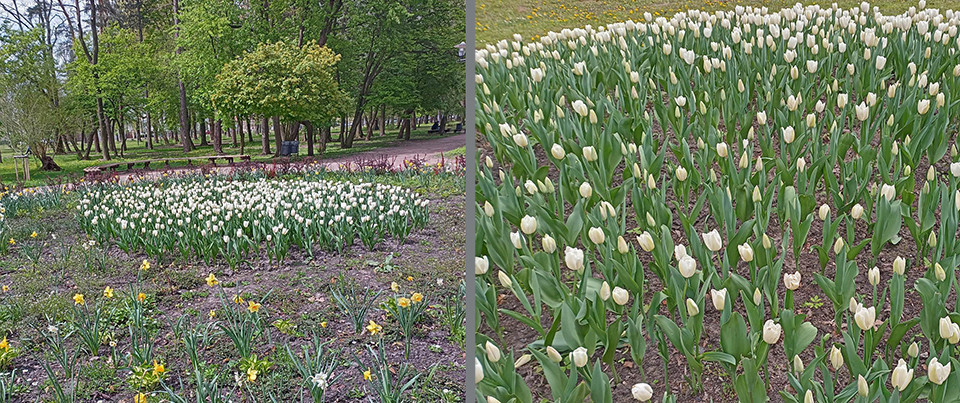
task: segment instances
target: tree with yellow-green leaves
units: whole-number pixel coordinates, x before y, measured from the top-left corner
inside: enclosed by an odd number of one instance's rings
[[[299,125],[303,122],[329,122],[340,114],[350,101],[345,93],[340,90],[334,75],[334,67],[341,57],[329,49],[311,41],[301,46],[281,41],[271,43],[261,43],[255,49],[227,63],[216,77],[211,100],[216,113],[222,117],[259,115],[275,117],[282,129],[278,134],[277,143],[296,139]]]

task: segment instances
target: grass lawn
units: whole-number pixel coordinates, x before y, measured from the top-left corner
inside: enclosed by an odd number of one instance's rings
[[[476,4],[476,34],[478,47],[512,37],[517,32],[527,39],[536,39],[547,32],[590,25],[595,26],[629,20],[640,21],[644,12],[649,12],[657,16],[669,16],[678,12],[693,9],[713,10],[730,9],[737,5],[750,6],[763,6],[775,9],[789,7],[797,2],[784,0],[769,1],[675,0],[653,1],[619,0],[479,0]],[[917,5],[917,1],[901,0],[872,1],[886,14],[897,14]],[[927,8],[960,9],[960,0],[931,0],[927,2]],[[859,0],[838,0],[837,4],[844,9],[860,5]],[[803,4],[820,4],[827,7],[834,1],[802,1]]]
[[[89,160],[78,160],[75,154],[55,155],[54,158],[63,170],[59,172],[47,172],[39,170],[40,162],[35,158],[30,158],[31,180],[24,185],[30,187],[71,181],[83,176],[83,168],[109,163],[99,158],[94,149]],[[153,150],[145,148],[145,143],[128,140],[127,145],[128,149],[123,158],[115,157],[108,162],[117,162],[176,157],[200,157],[214,154],[211,145],[196,148],[194,151],[184,154],[180,144],[157,144]],[[404,141],[396,139],[396,130],[388,131],[384,137],[374,136],[370,141],[356,140],[352,149],[341,149],[338,142],[329,144],[326,153],[321,156],[325,159],[333,159],[402,143]],[[0,164],[0,183],[8,186],[16,183],[13,155],[21,154],[22,150],[13,151],[8,145],[2,144],[0,150],[3,160]],[[274,155],[260,155],[261,147],[260,138],[255,136],[253,145],[248,143],[244,149],[244,153],[252,156],[252,161],[270,161]],[[442,137],[436,134],[427,134],[429,125],[425,125],[420,129],[412,132],[411,139],[418,140],[432,139]],[[231,146],[229,137],[225,137],[223,151],[227,155],[240,154],[240,148]],[[307,148],[305,141],[300,143],[300,157],[306,156]],[[170,164],[174,166],[187,165],[184,162]],[[338,133],[333,133],[334,139],[338,138]],[[276,150],[271,143],[271,152]]]

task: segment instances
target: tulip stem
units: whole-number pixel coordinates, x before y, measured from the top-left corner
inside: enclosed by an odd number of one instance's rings
[[[785,300],[784,305],[785,309],[793,311],[794,309],[794,301],[793,290],[788,289],[786,292]]]

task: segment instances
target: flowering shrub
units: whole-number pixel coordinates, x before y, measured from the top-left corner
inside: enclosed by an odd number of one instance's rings
[[[424,226],[428,217],[428,201],[406,189],[383,184],[292,180],[234,181],[203,177],[183,180],[138,183],[123,187],[108,186],[91,189],[78,201],[77,210],[81,228],[100,242],[111,241],[126,251],[141,249],[150,256],[160,259],[166,251],[178,251],[183,258],[196,257],[209,263],[219,255],[232,265],[263,248],[272,261],[281,262],[294,244],[312,256],[316,247],[339,250],[352,244],[357,237],[366,248],[372,248],[390,236],[402,243],[412,229]]]
[[[739,401],[766,401],[773,390],[786,402],[848,401],[859,394],[861,401],[949,401],[960,384],[956,347],[960,339],[960,308],[953,303],[960,252],[958,225],[960,171],[955,135],[960,99],[960,60],[957,28],[960,14],[924,8],[922,4],[899,16],[883,15],[865,3],[853,9],[800,5],[778,11],[747,7],[713,13],[690,11],[673,16],[551,33],[532,43],[517,37],[477,51],[477,129],[491,148],[477,168],[477,312],[483,323],[477,339],[476,389],[488,401],[530,401],[545,397],[558,401],[614,401],[610,384],[621,382],[619,357],[627,353],[642,374],[628,378],[632,397],[643,402],[661,394],[670,401],[671,377],[684,376],[689,390],[700,390],[706,365],[721,368]],[[794,304],[794,292],[821,293],[831,301],[834,324],[817,328]],[[550,396],[534,396],[519,368],[533,360],[542,368]],[[503,340],[506,321],[532,328],[534,340]],[[648,345],[661,357],[663,382],[643,367]],[[787,369],[786,385],[771,385],[769,371]],[[682,373],[668,371],[669,361],[685,363]],[[523,355],[500,351],[506,345],[522,346]],[[905,311],[906,301],[923,308]]]

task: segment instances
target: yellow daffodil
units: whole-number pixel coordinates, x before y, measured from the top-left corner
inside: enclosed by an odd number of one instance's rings
[[[248,380],[250,382],[254,382],[257,378],[259,371],[251,367],[246,371]]]
[[[73,300],[75,301],[75,305],[83,305],[85,304],[84,295],[79,293],[74,295]]]
[[[7,285],[3,285],[1,289],[2,289],[2,292],[8,292],[10,289],[11,288]]]
[[[4,351],[5,352],[9,350],[9,344],[6,337],[5,337],[1,340],[0,341],[0,351]]]
[[[408,276],[407,279],[407,281],[413,281],[413,277],[412,276]]]
[[[36,238],[38,235],[36,231],[33,231],[31,235],[29,236],[32,238]]]
[[[146,294],[142,292],[139,292],[137,296],[137,300],[140,302],[144,302],[146,298]]]
[[[326,328],[327,326],[327,322],[325,321],[321,322],[320,324],[322,328]]]
[[[17,242],[13,239],[15,238],[10,238],[8,242],[11,245],[15,245],[16,243]]]
[[[113,298],[114,296],[114,290],[110,287],[108,286],[104,288],[103,295],[107,298]]]
[[[134,397],[134,403],[147,403],[147,397],[145,394],[141,393],[137,393]]]
[[[411,297],[411,298],[414,303],[418,303],[422,302],[423,298],[423,295],[420,293],[414,293]]]
[[[258,312],[261,306],[262,305],[258,303],[253,301],[249,301],[248,307],[248,311],[252,313],[254,313]]]
[[[363,372],[364,380],[368,380],[366,381],[372,380],[372,377],[371,370],[369,369]]]
[[[375,335],[380,332],[382,331],[382,327],[372,320],[370,320],[368,326],[366,326],[366,330],[370,332],[371,335]]]
[[[209,315],[209,318],[212,319],[216,316],[216,312],[215,310],[211,310],[208,315]]]
[[[211,273],[206,277],[206,282],[208,286],[213,287],[219,284],[219,281],[213,273]]]
[[[410,307],[411,303],[411,301],[404,297],[402,297],[397,299],[397,303],[400,307],[405,308],[406,308]]]
[[[238,294],[236,294],[233,299],[233,302],[239,305],[244,303],[244,301],[242,297]]]
[[[154,359],[153,364],[153,374],[158,376],[162,374],[166,371],[164,364],[156,362],[158,361]]]
[[[391,290],[394,292],[398,292],[399,290],[399,286],[396,282],[392,282],[390,286]]]
[[[144,259],[141,264],[140,269],[143,271],[149,270],[151,266],[148,260]]]

